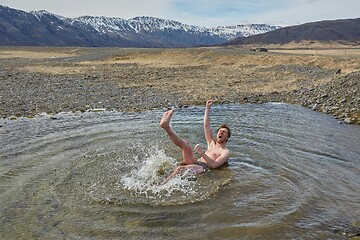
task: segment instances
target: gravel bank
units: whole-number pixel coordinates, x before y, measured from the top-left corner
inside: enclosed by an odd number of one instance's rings
[[[101,49],[55,48],[22,48],[21,51],[34,54],[34,58],[22,58],[18,48],[2,48],[0,51],[6,51],[10,56],[0,58],[0,79],[1,83],[0,94],[0,117],[4,118],[12,116],[32,116],[44,112],[52,114],[64,111],[85,111],[89,109],[115,109],[121,111],[140,111],[157,108],[163,108],[169,105],[181,106],[203,104],[209,97],[223,103],[246,103],[285,102],[305,106],[324,113],[331,114],[342,122],[359,124],[360,116],[359,112],[360,96],[359,88],[360,74],[357,58],[306,56],[272,53],[258,53],[242,50],[220,49],[186,49],[170,50],[105,48]],[[342,73],[334,74],[344,65],[353,67]],[[54,57],[47,55],[35,56],[35,53],[46,53]],[[55,53],[62,53],[58,58]]]

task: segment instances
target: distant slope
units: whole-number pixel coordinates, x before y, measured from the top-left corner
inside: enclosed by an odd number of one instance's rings
[[[151,17],[138,17],[127,20],[121,18],[99,17],[86,16],[75,18],[67,18],[45,11],[34,11],[29,13],[24,11],[14,9],[0,5],[0,45],[19,45],[42,46],[88,46],[92,47],[101,46],[142,47],[189,47],[203,45],[203,46],[220,44],[239,36],[247,36],[266,32],[279,28],[278,26],[272,26],[264,24],[254,24],[212,28],[208,28],[184,24],[176,21],[162,19]]]
[[[336,41],[355,44],[360,44],[360,18],[355,19],[333,20],[308,23],[300,25],[286,27],[262,34],[251,36],[244,38],[237,38],[221,45],[227,45],[268,44],[284,44],[292,42],[299,42],[304,40],[313,41],[320,41],[325,42]]]

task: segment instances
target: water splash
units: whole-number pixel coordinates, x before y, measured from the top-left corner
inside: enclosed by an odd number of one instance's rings
[[[143,159],[136,158],[140,165],[132,170],[129,173],[122,177],[121,181],[125,189],[132,192],[136,195],[145,195],[147,198],[159,200],[165,196],[169,197],[172,195],[181,193],[189,196],[190,195],[195,194],[195,183],[188,180],[194,178],[190,177],[194,174],[190,172],[185,172],[184,174],[176,176],[167,183],[162,185],[162,183],[167,176],[169,176],[178,163],[175,159],[166,155],[165,151],[157,146],[155,146],[149,149],[142,149],[146,152]]]
[[[75,176],[85,175],[93,180],[83,184],[86,189],[84,194],[90,202],[94,202],[104,204],[115,204],[119,205],[128,204],[171,205],[179,205],[201,200],[201,196],[207,196],[206,189],[202,189],[197,181],[194,173],[186,172],[173,178],[167,184],[161,184],[164,180],[174,169],[178,165],[178,161],[174,158],[167,155],[164,149],[160,148],[159,144],[151,145],[155,142],[148,143],[144,141],[134,143],[126,148],[116,148],[104,150],[97,150],[86,153],[87,158],[86,163]],[[69,182],[74,182],[76,179],[69,179]]]

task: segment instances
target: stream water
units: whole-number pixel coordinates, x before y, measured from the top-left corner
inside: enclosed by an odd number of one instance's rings
[[[181,153],[170,141],[159,125],[163,111],[156,110],[142,113],[97,112],[75,113],[63,113],[51,117],[47,115],[14,120],[0,119],[0,239],[237,239],[337,239],[341,237],[336,230],[360,218],[360,127],[339,123],[330,116],[315,112],[305,108],[283,104],[271,103],[259,105],[214,105],[211,110],[211,124],[214,131],[218,123],[227,122],[232,129],[232,136],[228,144],[232,154],[228,166],[199,175],[189,173],[175,178],[164,185],[159,184],[181,160]],[[204,107],[191,107],[176,110],[171,122],[174,130],[193,145],[199,143],[205,148],[202,126]]]

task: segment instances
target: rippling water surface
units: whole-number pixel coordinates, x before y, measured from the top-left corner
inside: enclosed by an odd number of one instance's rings
[[[175,178],[165,185],[158,185],[181,160],[181,154],[158,125],[163,111],[139,113],[102,112],[98,113],[65,114],[37,117],[32,119],[0,120],[0,217],[0,239],[27,239],[31,238],[56,239],[236,239],[336,239],[340,236],[335,230],[347,223],[358,220],[360,215],[360,127],[340,124],[329,116],[300,107],[278,104],[258,105],[217,105],[212,108],[211,124],[214,130],[219,122],[226,122],[231,126],[233,134],[228,144],[233,154],[228,166],[195,176],[190,173]],[[193,145],[199,143],[205,148],[202,127],[204,107],[177,109],[172,120],[172,127]]]

